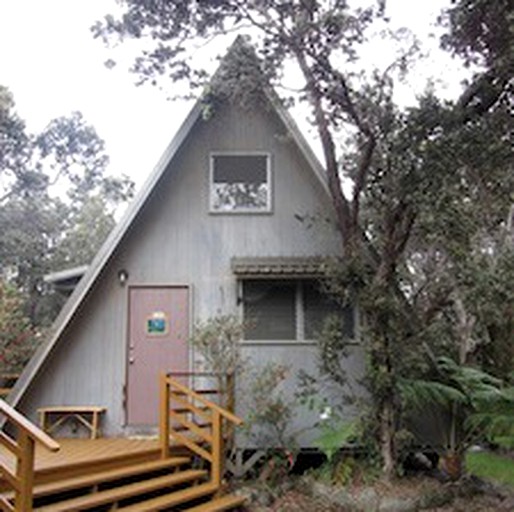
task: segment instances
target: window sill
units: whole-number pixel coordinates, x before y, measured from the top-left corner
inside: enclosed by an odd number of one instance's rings
[[[272,345],[285,345],[292,346],[290,345],[303,346],[313,346],[317,345],[317,340],[242,340],[240,345],[247,346],[258,346],[263,345],[267,346]],[[352,342],[348,342],[347,347],[357,347],[362,346],[358,339]]]
[[[273,209],[259,210],[216,210],[210,209],[208,214],[217,216],[220,215],[269,215],[273,214]]]
[[[309,346],[313,346],[317,344],[316,340],[242,340],[241,344],[244,346],[255,345],[253,346],[266,345],[294,345]]]

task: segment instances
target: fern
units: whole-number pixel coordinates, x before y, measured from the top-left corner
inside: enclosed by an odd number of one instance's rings
[[[403,404],[406,409],[412,408],[421,410],[428,405],[440,406],[450,412],[451,418],[447,437],[452,449],[456,449],[458,444],[462,448],[471,442],[485,436],[491,439],[496,435],[507,435],[511,433],[514,425],[514,387],[503,388],[501,380],[479,369],[468,366],[459,365],[451,359],[446,357],[440,357],[436,363],[436,376],[433,380],[417,379],[410,380],[404,379],[399,381],[399,389]]]
[[[408,408],[422,409],[428,405],[439,405],[447,407],[454,403],[467,403],[467,396],[458,389],[448,384],[436,381],[431,381],[419,379],[415,380],[403,379],[399,381],[399,388],[403,403]]]

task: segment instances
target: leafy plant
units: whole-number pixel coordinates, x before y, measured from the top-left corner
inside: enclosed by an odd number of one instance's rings
[[[314,442],[314,446],[320,449],[327,458],[327,461],[330,463],[341,448],[342,448],[355,443],[358,432],[358,421],[343,421],[338,418],[335,422],[331,421],[325,421],[320,424],[320,435]]]
[[[276,448],[286,448],[291,450],[295,449],[294,435],[290,432],[289,427],[294,415],[295,402],[287,398],[281,387],[288,377],[289,370],[287,366],[274,362],[270,362],[259,368],[253,368],[249,373],[245,389],[246,400],[248,403],[247,430],[258,446],[268,446]]]
[[[514,419],[514,392],[512,388],[503,388],[502,381],[479,369],[459,364],[447,357],[441,357],[437,360],[436,373],[432,380],[404,380],[399,384],[405,407],[414,409],[418,412],[428,405],[434,405],[448,414],[449,420],[444,434],[446,447],[446,458],[455,460],[460,469],[465,450],[471,444],[503,432],[511,426]],[[450,477],[460,477],[460,471]]]
[[[248,412],[246,416],[246,430],[249,440],[258,447],[266,447],[265,462],[260,472],[259,479],[272,484],[280,483],[281,479],[291,470],[294,465],[299,446],[297,441],[300,431],[294,430],[292,426],[293,421],[297,414],[297,407],[301,405],[299,398],[287,396],[283,387],[289,376],[290,370],[288,366],[274,362],[270,362],[260,367],[254,367],[248,372],[245,384],[244,394]]]
[[[240,342],[243,338],[244,329],[244,325],[235,315],[221,315],[209,319],[204,322],[199,322],[195,326],[194,332],[190,339],[193,346],[199,353],[202,357],[202,361],[198,361],[198,366],[207,368],[214,373],[227,374],[235,374],[243,370],[245,365],[245,361],[242,356]]]
[[[190,341],[200,357],[195,364],[200,371],[212,372],[218,380],[218,386],[226,406],[230,407],[235,390],[232,386],[234,381],[233,377],[237,376],[241,409],[246,410],[244,427],[249,440],[256,446],[269,446],[263,471],[266,481],[272,481],[292,468],[297,450],[296,433],[291,431],[291,423],[296,413],[296,407],[301,403],[297,397],[289,398],[282,387],[289,375],[289,368],[285,365],[272,362],[258,367],[242,355],[241,344],[245,325],[235,315],[221,315],[197,324]]]
[[[242,355],[240,342],[243,337],[244,325],[235,315],[222,315],[197,323],[190,341],[201,357],[196,363],[199,370],[212,372],[216,377],[220,396],[228,408],[233,408],[234,387],[234,380],[235,376],[242,373],[246,367],[246,362]]]

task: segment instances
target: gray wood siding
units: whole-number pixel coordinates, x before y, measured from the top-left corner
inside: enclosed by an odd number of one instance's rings
[[[207,121],[199,119],[140,212],[98,282],[77,314],[50,359],[22,401],[22,410],[34,411],[38,406],[60,404],[94,404],[108,407],[103,430],[109,435],[117,435],[127,432],[124,426],[123,388],[125,384],[126,366],[128,286],[132,284],[188,284],[191,288],[193,318],[197,320],[223,313],[237,313],[236,297],[237,283],[229,265],[232,256],[301,256],[337,254],[341,251],[339,237],[332,224],[320,219],[332,216],[330,201],[323,187],[274,112],[264,110],[252,114],[233,108],[226,108]],[[271,154],[273,210],[271,214],[209,214],[209,154],[217,151],[265,151]],[[263,347],[252,350],[253,357],[289,359],[289,350]],[[302,366],[306,360],[312,361],[312,347],[299,345],[295,347],[295,366]],[[129,272],[128,285],[122,288],[117,280],[117,271],[123,268]],[[317,219],[309,226],[297,218],[309,216]]]
[[[298,376],[300,371],[306,372],[312,375],[318,374],[317,350],[313,344],[277,344],[255,345],[245,344],[243,351],[244,357],[253,361],[253,371],[266,365],[280,363],[286,367],[286,379],[277,387],[276,392],[287,398],[287,403],[295,404],[294,413],[287,431],[302,447],[313,447],[313,440],[320,436],[315,426],[320,420],[320,410],[316,408],[310,408],[306,405],[301,406],[295,396],[298,391]],[[333,404],[341,404],[341,396],[342,392],[349,395],[356,393],[362,396],[364,391],[358,383],[364,372],[364,359],[361,347],[356,346],[350,351],[345,363],[348,381],[348,385],[343,389],[327,379],[319,379],[320,394],[315,397],[320,408],[324,399]],[[237,386],[240,391],[237,395],[236,410],[239,415],[244,418],[256,407],[251,398],[251,394],[248,390],[251,384],[247,382],[238,382]],[[356,405],[344,405],[345,418],[349,420],[357,415]],[[255,447],[255,439],[244,439],[244,435],[240,434],[239,445]]]
[[[230,257],[235,256],[301,256],[338,253],[339,241],[335,231],[321,220],[309,228],[294,216],[331,216],[326,195],[313,173],[290,139],[285,136],[284,129],[274,115],[261,113],[252,115],[232,109],[208,121],[199,121],[192,135],[183,146],[172,165],[181,171],[168,173],[158,186],[151,203],[140,220],[136,235],[128,240],[126,251],[126,264],[135,282],[159,282],[163,281],[192,283],[195,289],[195,316],[202,319],[218,312],[234,311],[236,287],[230,268]],[[272,164],[273,210],[272,214],[209,214],[209,153],[221,150],[232,151],[257,150],[270,152]]]
[[[38,377],[33,383],[22,403],[22,408],[36,421],[36,408],[47,405],[102,405],[108,407],[103,430],[108,435],[119,434],[124,418],[122,395],[125,381],[126,319],[126,289],[121,287],[118,282],[116,272],[108,271],[92,292],[60,340],[51,357]]]

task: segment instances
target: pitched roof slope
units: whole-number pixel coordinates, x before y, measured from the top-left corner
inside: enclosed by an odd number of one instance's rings
[[[100,249],[77,286],[64,306],[53,324],[49,338],[41,345],[27,365],[9,396],[9,401],[14,407],[18,404],[47,359],[55,349],[61,336],[115,252],[130,227],[144,206],[161,177],[192,129],[196,121],[203,116],[205,105],[205,100],[200,98],[193,107],[176,134],[166,149],[146,181],[128,208],[123,217],[111,233]],[[289,132],[292,138],[309,164],[325,191],[329,194],[324,170],[316,156],[304,137],[293,119],[275,92],[271,87],[265,86],[262,88],[266,98]],[[215,81],[224,65],[241,46],[253,50],[242,38],[238,37],[229,50],[212,79],[211,84]]]

